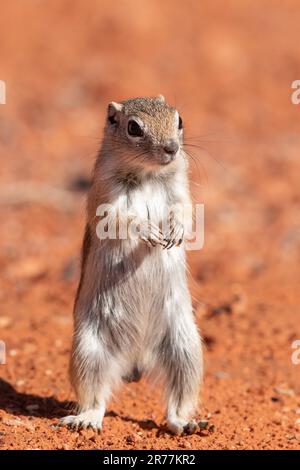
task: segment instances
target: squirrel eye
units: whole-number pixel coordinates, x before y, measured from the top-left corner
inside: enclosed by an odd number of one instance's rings
[[[135,137],[141,137],[145,134],[144,133],[140,125],[134,120],[130,120],[128,123],[128,134]]]
[[[178,128],[179,130],[183,129],[183,122],[181,116],[179,116]]]

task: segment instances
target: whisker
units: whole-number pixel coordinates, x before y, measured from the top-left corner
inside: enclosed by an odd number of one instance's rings
[[[200,145],[196,144],[189,143],[186,143],[182,146],[185,147],[190,147],[199,149],[212,158],[215,162],[221,166],[223,170],[227,170],[227,169],[221,161],[213,154],[206,148]]]
[[[202,179],[201,174],[201,172],[199,172],[199,165],[204,175],[206,183],[208,183],[208,179],[206,171],[204,166],[201,161],[194,156],[191,152],[192,151],[186,151],[188,150],[184,149],[184,153],[193,161],[197,170],[200,181]]]

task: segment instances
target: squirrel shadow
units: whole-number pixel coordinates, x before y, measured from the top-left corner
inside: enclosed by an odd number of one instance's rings
[[[69,412],[73,412],[76,408],[76,403],[72,401],[60,401],[53,397],[45,397],[28,393],[19,392],[8,382],[0,378],[0,408],[10,414],[16,416],[20,416],[51,419],[64,417]],[[143,430],[160,429],[158,425],[152,420],[137,420],[128,416],[123,416],[113,411],[108,411],[105,416],[113,417],[117,417],[126,422],[138,424]]]
[[[65,415],[66,410],[74,409],[75,403],[71,401],[60,401],[53,397],[52,396],[48,397],[39,396],[34,394],[19,392],[8,382],[3,379],[0,379],[0,408],[8,413],[17,416],[28,416],[46,418],[59,418]]]

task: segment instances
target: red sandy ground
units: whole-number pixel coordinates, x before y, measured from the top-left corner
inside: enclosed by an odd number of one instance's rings
[[[300,108],[290,103],[291,82],[299,77],[299,2],[261,1],[136,1],[50,0],[15,0],[1,5],[0,26],[0,78],[7,83],[7,105],[0,105],[1,211],[0,238],[0,339],[7,343],[7,364],[0,367],[0,449],[263,449],[272,448],[295,449],[300,447],[300,367],[291,363],[292,342],[300,337],[299,308],[300,241],[299,146]],[[191,146],[196,162],[191,162],[191,186],[195,200],[205,204],[205,246],[202,251],[189,253],[191,286],[196,314],[204,339],[206,371],[199,418],[208,418],[214,429],[186,437],[171,437],[163,427],[164,417],[158,391],[143,382],[125,386],[109,406],[102,435],[95,436],[92,431],[71,432],[52,426],[66,413],[65,402],[74,400],[67,373],[72,326],[72,306],[78,278],[79,253],[84,223],[84,193],[74,191],[74,181],[83,176],[88,177],[100,140],[107,101],[141,95],[153,95],[162,93],[180,109],[186,126],[186,134],[205,150]]]

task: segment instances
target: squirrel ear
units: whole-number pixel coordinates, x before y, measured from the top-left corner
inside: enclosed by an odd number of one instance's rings
[[[165,102],[165,97],[161,94],[157,96],[157,100],[164,104]]]
[[[116,120],[116,116],[118,112],[122,111],[123,107],[122,103],[110,102],[108,106],[107,115],[108,119],[111,124],[115,124],[117,122]]]

